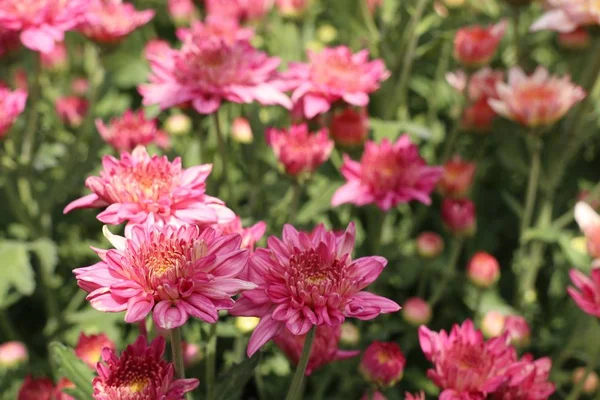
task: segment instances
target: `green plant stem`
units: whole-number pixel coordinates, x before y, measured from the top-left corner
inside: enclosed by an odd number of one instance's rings
[[[521,222],[520,233],[520,240],[523,242],[525,232],[530,227],[537,193],[538,191],[539,182],[541,167],[541,157],[542,143],[540,137],[534,136],[532,140],[531,151],[531,164],[526,193],[524,210]]]
[[[586,381],[589,374],[595,369],[597,362],[600,357],[600,346],[596,346],[596,348],[589,360],[586,366],[585,372],[579,382],[574,386],[569,394],[565,400],[578,400],[583,390]]]
[[[16,330],[7,314],[5,310],[0,309],[0,328],[4,336],[5,341],[12,340],[18,340],[18,335]]]
[[[519,66],[521,62],[521,36],[519,28],[520,28],[520,17],[521,11],[519,7],[513,7],[513,13],[512,18],[513,24],[514,44],[516,65]]]
[[[292,198],[290,203],[289,212],[287,220],[287,224],[288,223],[292,224],[295,220],[303,190],[301,183],[296,179],[294,179],[292,185]]]
[[[447,268],[444,272],[444,275],[442,281],[434,293],[429,301],[430,306],[433,308],[441,299],[446,288],[449,283],[451,278],[456,274],[457,266],[464,243],[464,237],[455,237],[452,246],[448,264]]]
[[[316,332],[316,328],[317,327],[313,326],[308,333],[305,338],[305,342],[303,348],[300,359],[297,366],[287,395],[285,399],[288,400],[296,400],[302,390],[303,383],[305,375],[306,368],[308,364],[309,358],[311,351]]]
[[[219,116],[219,110],[213,113],[213,118],[217,139],[218,143],[218,147],[221,160],[221,176],[222,182],[224,182],[227,188],[228,192],[228,197],[232,198],[234,195],[230,184],[228,170],[228,156],[225,141],[221,127]]]
[[[264,383],[262,375],[259,368],[257,366],[254,371],[254,376],[256,387],[258,398],[260,400],[265,400],[267,399],[265,393]]]
[[[38,54],[34,53],[32,58],[34,63],[33,70],[33,74],[28,92],[28,106],[30,110],[28,117],[28,122],[23,137],[20,160],[22,165],[28,166],[31,162],[39,115],[38,114],[38,106],[41,95],[41,90],[39,78],[41,73],[41,65]]]
[[[217,324],[210,324],[209,333],[206,346],[206,383],[205,381],[206,389],[206,400],[214,400],[215,394],[215,384],[216,358],[217,336]]]
[[[175,368],[175,376],[179,379],[185,378],[184,362],[183,357],[182,349],[181,328],[177,327],[170,330],[170,331],[172,358]]]
[[[461,127],[461,118],[464,111],[465,107],[469,100],[469,87],[471,80],[472,74],[470,71],[466,71],[466,80],[465,87],[463,93],[463,100],[461,108],[458,113],[457,119],[454,123],[453,127],[444,143],[444,147],[442,152],[441,161],[446,162],[451,157],[456,145],[459,135]]]
[[[367,216],[368,218],[367,224],[368,234],[369,235],[368,240],[369,247],[368,249],[371,255],[375,255],[379,253],[381,246],[382,237],[383,233],[383,227],[387,214],[388,213],[382,210],[377,207],[372,207],[369,211]]]

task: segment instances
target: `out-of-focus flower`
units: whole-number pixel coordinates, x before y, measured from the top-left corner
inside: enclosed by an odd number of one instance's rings
[[[472,284],[480,288],[488,288],[498,281],[500,274],[500,266],[495,257],[488,253],[481,251],[475,254],[468,263],[467,270],[467,275]]]
[[[165,339],[160,335],[148,346],[144,337],[140,336],[133,345],[129,345],[118,358],[113,350],[106,349],[102,353],[103,363],[99,363],[97,368],[98,376],[93,380],[94,400],[127,399],[155,399],[184,400],[186,393],[195,389],[199,384],[198,379],[174,379],[174,364],[164,361]]]
[[[241,238],[238,234],[224,235],[211,228],[202,229],[195,225],[185,225],[178,228],[171,225],[157,226],[148,221],[147,225],[136,225],[126,232],[126,237],[114,235],[105,227],[104,234],[115,248],[109,250],[95,249],[102,261],[91,266],[74,270],[78,285],[89,293],[87,298],[94,309],[105,312],[125,312],[125,322],[132,323],[141,321],[151,312],[157,326],[167,329],[183,326],[190,316],[214,324],[218,319],[218,310],[229,310],[235,302],[230,298],[242,290],[255,288],[255,284],[236,278],[246,266],[249,251],[240,249]]]
[[[76,356],[86,363],[91,368],[95,368],[97,364],[100,360],[103,349],[107,348],[114,351],[116,347],[115,343],[104,334],[90,335],[88,336],[81,332],[75,350]]]
[[[86,78],[80,77],[78,78],[74,78],[71,82],[71,91],[77,96],[83,96],[88,92],[89,88],[89,82]]]
[[[452,8],[459,8],[463,6],[465,2],[465,0],[444,0],[444,3],[447,7]]]
[[[581,380],[585,379],[585,382],[583,384],[583,393],[588,394],[594,394],[598,389],[598,385],[600,381],[598,374],[594,371],[589,371],[586,378],[586,367],[577,367],[573,372],[572,379],[573,385],[579,384]]]
[[[574,214],[575,219],[581,230],[585,234],[588,254],[594,259],[600,259],[600,215],[587,203],[583,201],[578,201],[575,207]]]
[[[251,126],[249,122],[246,118],[238,117],[233,120],[231,130],[232,128],[231,136],[236,142],[241,143],[247,144],[253,142],[253,135]]]
[[[63,211],[67,213],[74,209],[108,207],[96,217],[104,223],[114,225],[126,222],[133,224],[143,224],[151,215],[153,221],[174,224],[186,224],[209,225],[231,222],[236,216],[221,200],[205,194],[206,181],[212,170],[212,164],[199,165],[183,170],[180,157],[170,162],[166,156],[150,156],[144,147],[138,146],[132,153],[122,152],[119,160],[111,156],[104,156],[100,176],[87,177],[86,185],[93,193],[71,202]]]
[[[43,68],[47,70],[56,71],[61,71],[66,69],[68,65],[68,55],[66,47],[64,43],[60,42],[56,43],[52,51],[45,53],[40,53],[40,61]]]
[[[419,256],[423,258],[429,259],[438,257],[442,252],[444,248],[444,241],[442,237],[438,234],[434,232],[422,232],[417,236],[416,241],[416,249]]]
[[[434,368],[427,371],[427,375],[442,391],[439,399],[484,399],[487,395],[497,390],[505,381],[504,373],[517,359],[516,351],[507,343],[506,336],[502,336],[485,341],[480,331],[475,330],[471,321],[467,319],[461,326],[455,325],[449,335],[443,330],[438,333],[430,330],[422,325],[419,330],[419,341],[426,358],[434,364]]]
[[[504,78],[504,71],[500,70],[495,70],[487,67],[481,69],[473,74],[469,82],[468,93],[468,99],[472,102],[476,102],[482,99],[497,98],[498,94],[497,87],[499,83],[503,82]]]
[[[600,195],[595,192],[591,192],[588,190],[584,189],[582,190],[581,190],[577,196],[577,200],[589,204],[591,208],[595,211],[599,209],[600,209]]]
[[[505,2],[512,6],[517,7],[527,6],[539,0],[504,0],[504,2]]]
[[[0,344],[0,368],[11,368],[24,364],[28,359],[28,352],[26,346],[21,342],[15,341],[11,341]]]
[[[504,328],[506,319],[505,315],[499,312],[495,311],[490,311],[486,313],[481,322],[481,330],[483,334],[486,338],[498,337],[504,333]]]
[[[497,115],[488,103],[489,99],[498,97],[496,88],[498,83],[503,81],[504,77],[504,72],[499,70],[493,70],[489,67],[485,67],[473,74],[469,81],[469,87],[466,88],[467,80],[466,74],[462,71],[447,74],[446,78],[449,84],[458,91],[462,93],[466,89],[468,103],[462,114],[461,123],[463,130],[485,134],[491,131],[493,121]]]
[[[341,329],[339,325],[331,327],[324,325],[316,328],[316,332],[305,374],[307,377],[319,368],[334,361],[341,360],[354,357],[360,354],[360,350],[352,351],[342,350],[338,348],[340,337]],[[294,335],[286,329],[282,329],[278,335],[273,338],[274,343],[278,346],[287,357],[293,365],[297,365],[301,356],[306,337],[306,334],[300,335]]]
[[[13,83],[16,89],[21,89],[27,92],[28,88],[28,84],[27,71],[25,71],[25,69],[19,67],[15,71],[13,75]],[[1,87],[3,85],[1,84],[0,84]]]
[[[410,324],[414,326],[418,326],[427,324],[431,320],[432,312],[430,305],[423,299],[419,297],[411,297],[404,302],[402,306],[402,314],[405,320]]]
[[[524,355],[522,359],[508,367],[504,374],[504,383],[493,393],[487,398],[494,400],[548,400],[555,390],[555,385],[548,381],[552,363],[550,358],[544,357],[534,361],[530,355]]]
[[[260,319],[256,317],[236,317],[235,320],[235,327],[243,333],[248,333],[253,331],[259,323]]]
[[[197,20],[199,17],[198,11],[193,2],[193,0],[168,0],[167,7],[168,5],[168,11],[170,16],[176,25],[186,25],[193,21]]]
[[[366,380],[382,388],[387,388],[393,386],[402,379],[406,363],[406,359],[399,346],[393,342],[383,342],[375,341],[365,350],[360,363],[360,371]]]
[[[309,7],[312,0],[276,0],[276,5],[279,13],[285,17],[292,18],[296,18],[302,16]]]
[[[55,109],[58,116],[65,125],[75,128],[79,127],[82,123],[88,111],[89,105],[88,101],[84,98],[79,96],[65,96],[56,99],[55,104]]]
[[[383,4],[383,0],[360,0],[366,2],[368,9],[371,14],[374,14],[377,8],[382,6]]]
[[[490,106],[487,98],[482,98],[464,109],[461,121],[461,127],[466,131],[470,131],[475,133],[484,134],[491,132],[493,125],[493,120],[497,117],[497,113]]]
[[[205,0],[205,4],[207,11],[208,17],[217,17],[224,20],[227,19],[239,21],[250,20],[256,20],[261,18],[269,12],[273,6],[274,0]]]
[[[173,50],[171,48],[169,42],[161,39],[152,39],[147,42],[144,47],[143,54],[146,59],[156,59],[165,58],[169,57]]]
[[[168,148],[170,143],[168,136],[157,127],[157,121],[154,119],[146,119],[143,109],[136,112],[128,110],[120,117],[111,119],[107,127],[101,119],[96,119],[96,128],[103,139],[118,152],[129,152],[139,145],[147,145],[153,143],[163,148]]]
[[[78,29],[81,33],[90,39],[103,43],[111,43],[120,41],[139,27],[144,25],[150,21],[154,16],[154,10],[137,11],[132,4],[123,2],[120,0],[91,0],[86,2],[86,12],[84,20],[79,24]]]
[[[263,236],[266,230],[266,224],[263,220],[250,227],[244,228],[240,217],[236,216],[231,222],[225,224],[215,225],[214,228],[219,230],[224,234],[238,234],[242,237],[241,248],[253,251],[255,245]]]
[[[169,116],[165,122],[164,125],[165,130],[171,135],[175,136],[179,136],[184,135],[190,132],[192,128],[192,123],[191,118],[184,114],[174,114]]]
[[[18,48],[20,44],[19,33],[14,31],[8,30],[0,26],[0,57]]]
[[[376,391],[372,392],[368,392],[363,395],[360,400],[387,400],[387,397],[384,395],[379,391]]]
[[[20,32],[20,39],[24,46],[32,50],[44,53],[52,52],[56,43],[63,41],[65,32],[71,30],[80,22],[88,4],[88,0],[40,0],[24,2],[20,0],[5,0],[0,3],[0,26],[8,31]]]
[[[472,186],[474,177],[476,170],[476,164],[471,162],[464,161],[461,157],[457,155],[452,159],[446,162],[443,166],[443,173],[438,184],[438,188],[442,196],[456,198],[460,198],[465,197],[469,193]]]
[[[313,134],[309,132],[308,125],[304,123],[299,125],[293,125],[288,129],[279,130],[272,128],[267,130],[266,137],[267,143],[272,149],[279,162],[284,166],[286,173],[293,176],[314,172],[318,167],[328,160],[335,143],[329,139],[327,129],[324,128]]]
[[[360,146],[365,142],[368,137],[369,131],[369,119],[366,108],[355,109],[352,107],[346,107],[342,112],[336,113],[333,116],[330,126],[330,133],[335,142],[339,145],[349,147]]]
[[[344,344],[351,345],[357,345],[360,340],[360,331],[357,326],[350,322],[344,322],[341,326],[341,331],[340,342]]]
[[[497,24],[486,27],[476,25],[459,29],[456,34],[454,41],[454,58],[468,68],[475,68],[483,66],[489,63],[495,54],[498,46],[506,30],[507,21],[502,21]]]
[[[571,269],[569,274],[573,283],[576,288],[570,287],[567,289],[569,294],[573,299],[581,310],[592,316],[600,317],[600,267],[596,267],[591,270],[589,278],[581,272],[575,269]]]
[[[423,391],[419,391],[421,392],[413,394],[406,392],[405,395],[405,400],[426,400],[425,394]]]
[[[195,344],[184,342],[182,342],[182,347],[183,347],[182,351],[184,360],[184,364],[187,368],[196,364],[201,360],[203,355],[199,346]]]
[[[237,20],[210,17],[203,22],[197,21],[193,23],[189,29],[182,28],[177,30],[177,37],[183,42],[198,42],[215,39],[224,41],[228,44],[232,44],[236,41],[249,41],[254,35],[254,30],[250,28],[245,28],[240,26]]]
[[[442,219],[447,229],[455,235],[471,236],[475,233],[476,227],[476,212],[474,203],[468,199],[444,199],[442,206]]]
[[[45,377],[41,378],[32,378],[29,374],[25,379],[18,393],[17,400],[74,400],[74,398],[62,392],[62,389],[68,387],[73,387],[74,385],[65,378],[61,379],[55,388],[54,384],[51,379]]]
[[[579,51],[587,49],[590,45],[591,41],[591,36],[587,29],[582,27],[580,27],[571,32],[562,32],[558,34],[558,42],[561,47],[568,50],[574,50]]]
[[[516,315],[510,315],[506,317],[503,331],[508,333],[511,343],[519,347],[523,347],[528,345],[530,340],[531,331],[529,325],[524,317]]]
[[[337,206],[344,203],[352,203],[359,206],[374,203],[381,209],[386,211],[400,204],[415,200],[427,204],[431,203],[430,194],[435,187],[442,173],[442,168],[428,166],[425,160],[420,156],[418,147],[410,141],[409,135],[404,134],[394,144],[385,138],[379,145],[371,141],[367,142],[360,162],[352,160],[348,155],[344,155],[344,162],[341,168],[342,174],[348,182],[336,191],[332,199],[332,205]]]
[[[336,39],[338,35],[338,31],[333,25],[327,24],[323,24],[318,27],[316,34],[319,41],[323,43],[328,44],[332,42]]]
[[[285,75],[291,88],[293,88],[292,101],[301,104],[305,117],[311,119],[330,110],[332,104],[341,100],[351,105],[362,107],[368,106],[369,100],[369,94],[377,90],[382,82],[390,76],[382,60],[369,61],[369,53],[366,49],[354,54],[345,45],[333,48],[326,48],[319,53],[308,51],[309,63],[290,63],[289,70]]]
[[[511,68],[508,74],[508,84],[501,83],[497,85],[498,99],[490,99],[489,104],[498,114],[531,128],[551,125],[559,120],[577,103],[585,98],[586,92],[580,87],[571,83],[569,75],[561,78],[550,76],[546,68],[539,66],[532,75],[528,76],[518,67]]]
[[[17,118],[24,110],[27,98],[27,93],[24,89],[19,89],[12,91],[4,86],[0,83],[0,139],[2,139],[8,132]]]
[[[239,316],[256,316],[262,318],[249,341],[247,352],[250,357],[285,327],[294,335],[305,335],[312,327],[325,325],[333,327],[342,324],[347,317],[370,320],[382,313],[396,312],[401,308],[389,299],[362,290],[376,280],[388,261],[383,258],[376,256],[352,260],[351,255],[354,247],[355,235],[355,224],[350,224],[342,236],[327,230],[320,224],[311,234],[299,232],[291,225],[284,225],[283,240],[271,235],[268,240],[268,248],[259,248],[252,254],[248,267],[248,279],[258,285],[256,289],[243,292],[230,313]]]
[[[596,26],[600,25],[600,8],[595,0],[547,0],[548,10],[538,20],[534,22],[530,28],[531,31],[550,30],[561,32],[571,32],[582,26]]]

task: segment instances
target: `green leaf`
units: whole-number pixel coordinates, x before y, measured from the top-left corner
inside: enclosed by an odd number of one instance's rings
[[[525,231],[524,236],[524,240],[528,242],[528,241],[535,240],[542,241],[548,243],[554,243],[558,241],[561,237],[561,231],[556,229],[548,228],[538,228],[534,229],[529,229]]]
[[[331,199],[338,187],[334,185],[331,185],[331,182],[325,180],[320,183],[324,184],[319,186],[315,194],[300,210],[297,215],[297,221],[300,223],[305,223],[319,218],[321,214],[331,208]],[[315,188],[316,185],[312,187]]]
[[[228,371],[219,375],[215,392],[216,393],[215,400],[228,400],[239,399],[241,398],[243,389],[249,380],[251,379],[261,357],[255,356],[231,367]]]
[[[40,262],[40,266],[50,275],[54,273],[56,266],[58,263],[58,249],[55,243],[51,240],[46,238],[42,238],[37,240],[29,245],[29,249],[37,256]]]
[[[74,384],[76,388],[73,392],[74,397],[79,400],[88,400],[92,398],[92,381],[94,378],[94,374],[90,368],[74,354],[73,350],[58,342],[52,342],[49,346],[49,351],[53,361],[58,367],[58,376],[68,378]]]
[[[30,263],[29,256],[26,243],[14,241],[0,241],[0,260],[2,260],[2,266],[0,269],[0,298],[2,302],[5,299],[9,289],[12,287],[18,292],[23,295],[31,295],[35,289],[35,282],[34,273]]]

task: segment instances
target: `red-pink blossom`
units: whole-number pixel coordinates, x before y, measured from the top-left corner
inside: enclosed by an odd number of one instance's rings
[[[487,252],[479,251],[473,255],[467,266],[467,276],[472,283],[478,287],[483,288],[487,288],[496,283],[500,276],[500,266],[496,258]]]
[[[198,11],[194,4],[193,0],[168,0],[168,11],[170,16],[176,25],[185,25],[199,18]]]
[[[363,395],[360,399],[361,400],[387,400],[387,397],[384,395],[379,391],[375,391],[373,392],[368,392]]]
[[[597,27],[600,23],[600,8],[596,0],[547,0],[548,9],[538,20],[534,22],[530,29],[531,31],[550,30],[561,32],[571,32],[582,26],[593,26]]]
[[[494,119],[497,117],[497,114],[488,103],[488,98],[482,98],[464,109],[461,119],[461,128],[466,131],[470,131],[475,133],[484,134],[491,133]]]
[[[416,249],[419,256],[426,259],[435,258],[439,256],[443,252],[444,248],[444,241],[442,237],[437,233],[433,232],[422,232],[417,236],[416,241]]]
[[[86,185],[93,193],[71,202],[63,211],[67,213],[74,209],[108,207],[96,217],[104,223],[114,225],[126,222],[133,224],[142,224],[151,216],[154,221],[173,224],[187,224],[210,225],[229,222],[235,218],[235,214],[220,200],[205,194],[206,180],[213,169],[211,164],[199,165],[183,170],[180,157],[170,162],[166,156],[150,156],[144,147],[138,146],[132,153],[122,152],[119,160],[109,155],[103,157],[101,176],[92,176],[87,178]]]
[[[331,109],[332,104],[342,100],[348,104],[364,108],[369,102],[369,94],[379,89],[380,83],[389,77],[389,73],[381,59],[369,61],[369,53],[367,49],[354,54],[345,45],[333,48],[326,48],[319,53],[308,51],[309,63],[290,63],[289,70],[285,75],[290,85],[294,90],[292,97],[292,102],[301,104],[305,117],[310,119]]]
[[[93,399],[98,400],[129,400],[146,399],[185,400],[185,393],[195,389],[199,384],[198,379],[175,379],[174,372],[174,364],[164,361],[165,339],[160,335],[148,346],[144,337],[140,335],[133,345],[128,345],[119,357],[110,349],[103,350],[102,355],[103,362],[98,363],[97,368],[98,376],[93,381]]]
[[[360,108],[356,110],[352,107],[346,107],[342,112],[334,114],[330,125],[330,133],[335,142],[340,145],[349,147],[360,146],[365,142],[369,134],[369,118],[366,108]]]
[[[464,197],[469,193],[472,186],[476,170],[476,163],[464,161],[460,156],[457,155],[443,165],[443,173],[439,182],[438,187],[441,194],[446,197],[460,198]]]
[[[584,274],[580,271],[572,268],[569,273],[571,280],[576,287],[569,287],[568,292],[580,309],[590,315],[600,318],[600,267],[596,267],[591,270],[589,277]]]
[[[414,326],[419,326],[427,323],[431,320],[432,314],[432,310],[430,305],[423,299],[419,297],[411,297],[406,300],[403,304],[402,314],[404,319],[410,324]]]
[[[27,348],[24,343],[17,341],[11,341],[0,344],[0,368],[9,369],[23,364],[28,361],[29,356]]]
[[[272,128],[267,130],[266,137],[267,142],[272,149],[280,163],[284,166],[286,173],[294,176],[306,173],[312,173],[321,165],[328,160],[334,146],[333,141],[329,139],[327,129],[322,129],[313,134],[309,132],[308,124],[301,124],[299,125],[293,125],[288,129],[279,130]]]
[[[54,384],[51,379],[45,377],[39,378],[32,378],[31,375],[27,375],[21,387],[17,396],[17,400],[74,400],[74,398],[62,392],[62,389],[75,386],[65,378],[61,379],[56,386]]]
[[[95,368],[101,358],[101,354],[104,348],[107,348],[114,351],[116,347],[115,343],[111,340],[103,333],[88,336],[83,333],[81,333],[74,350],[77,357],[83,361],[91,368]]]
[[[583,50],[588,48],[591,42],[591,36],[587,28],[580,27],[571,32],[562,32],[558,34],[557,39],[559,45],[563,48],[569,50]]]
[[[383,342],[375,341],[364,351],[360,364],[360,371],[367,381],[373,383],[379,387],[385,388],[393,386],[402,379],[406,363],[406,359],[398,344],[391,342]]]
[[[240,217],[236,216],[231,222],[215,226],[215,228],[220,230],[224,234],[238,234],[242,237],[241,248],[253,250],[255,245],[263,236],[266,230],[266,224],[264,221],[260,221],[252,226],[250,227],[244,228]]]
[[[146,145],[154,143],[160,147],[165,148],[169,147],[169,139],[167,135],[157,127],[157,119],[146,119],[143,109],[136,112],[128,110],[120,117],[112,119],[107,127],[100,119],[96,119],[96,127],[102,138],[116,150],[120,152],[125,151],[131,151],[139,145]]]
[[[452,199],[448,198],[443,200],[441,213],[443,222],[446,228],[452,233],[456,235],[471,236],[475,233],[477,223],[476,216],[476,211],[474,203],[468,199]]]
[[[170,57],[172,50],[170,46],[169,42],[161,39],[152,39],[147,42],[144,47],[143,54],[146,59],[155,59],[166,58]]]
[[[505,382],[493,393],[488,398],[492,400],[548,400],[555,390],[555,385],[548,380],[552,364],[550,358],[546,357],[535,360],[529,355],[525,355],[521,360],[513,364],[504,372]]]
[[[344,162],[341,168],[342,174],[348,182],[336,191],[332,199],[332,205],[337,206],[344,203],[352,203],[358,206],[374,203],[381,209],[386,211],[400,204],[414,200],[427,204],[431,203],[430,194],[435,187],[442,173],[442,168],[428,166],[425,160],[420,156],[418,147],[410,141],[409,135],[404,134],[394,144],[385,138],[379,145],[371,141],[367,142],[360,162],[352,160],[348,155],[344,155]]]
[[[244,292],[231,311],[232,315],[261,317],[261,321],[250,338],[247,353],[251,356],[285,327],[295,335],[304,335],[314,326],[340,326],[347,317],[370,320],[382,313],[396,312],[401,308],[391,300],[362,290],[377,279],[387,262],[383,257],[373,256],[352,260],[351,255],[354,246],[355,236],[355,226],[351,223],[341,236],[327,230],[321,225],[311,234],[299,232],[291,225],[284,225],[283,240],[271,235],[268,240],[268,248],[259,248],[253,254],[248,265],[248,279],[259,286],[255,289]]]
[[[495,54],[498,46],[506,30],[507,21],[501,21],[498,24],[484,27],[478,25],[462,28],[457,31],[454,41],[454,55],[455,59],[470,68],[474,68],[488,64]]]
[[[218,310],[229,310],[235,302],[230,298],[242,290],[255,288],[255,285],[237,278],[246,266],[248,251],[240,248],[241,238],[238,234],[224,235],[211,228],[201,229],[195,225],[174,226],[170,225],[158,226],[149,221],[147,225],[137,225],[128,230],[125,237],[113,235],[105,226],[104,233],[115,248],[110,250],[94,249],[102,261],[91,266],[74,270],[79,286],[90,294],[86,297],[95,309],[105,312],[125,312],[125,322],[132,323],[141,321],[151,312],[157,326],[167,329],[183,326],[190,316],[215,324],[218,318]]]
[[[84,98],[79,96],[66,96],[55,99],[55,110],[59,118],[66,125],[75,128],[79,127],[83,122],[88,111],[89,105],[88,101]]]
[[[19,89],[12,91],[6,87],[0,82],[0,139],[4,137],[12,126],[17,118],[24,110],[27,99],[27,93],[24,89]]]
[[[426,400],[425,394],[423,391],[419,391],[421,392],[413,394],[406,392],[405,393],[405,400]]]
[[[519,347],[525,346],[529,344],[531,334],[531,330],[527,321],[524,317],[517,315],[508,315],[505,320],[503,331],[508,333],[511,343]]]
[[[575,207],[574,214],[575,219],[581,230],[585,234],[587,248],[589,255],[594,259],[600,259],[600,215],[593,209],[591,205],[584,201],[578,201]]]
[[[208,17],[218,17],[224,19],[231,19],[239,21],[250,20],[256,20],[261,18],[267,14],[273,7],[274,0],[205,0]]]
[[[86,9],[85,17],[78,27],[78,30],[87,37],[97,42],[108,43],[119,41],[131,33],[137,28],[146,24],[154,17],[154,10],[137,11],[132,4],[123,2],[122,0],[89,0]]]

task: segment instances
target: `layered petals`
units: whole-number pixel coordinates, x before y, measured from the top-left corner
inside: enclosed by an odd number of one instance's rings
[[[3,86],[0,82],[0,139],[4,137],[8,132],[17,118],[24,110],[27,98],[27,91],[20,89],[13,91]]]
[[[101,137],[117,151],[122,152],[124,151],[129,152],[139,145],[147,145],[154,143],[160,147],[165,148],[169,147],[169,138],[163,131],[159,130],[155,119],[146,119],[143,110],[136,112],[127,110],[122,117],[112,119],[107,126],[100,119],[96,120],[96,127]]]
[[[115,42],[119,41],[131,33],[137,28],[146,24],[154,17],[154,10],[137,11],[132,4],[124,2],[121,0],[91,0],[87,6],[85,16],[83,20],[78,26],[78,30],[87,37],[98,42],[107,43]]]

